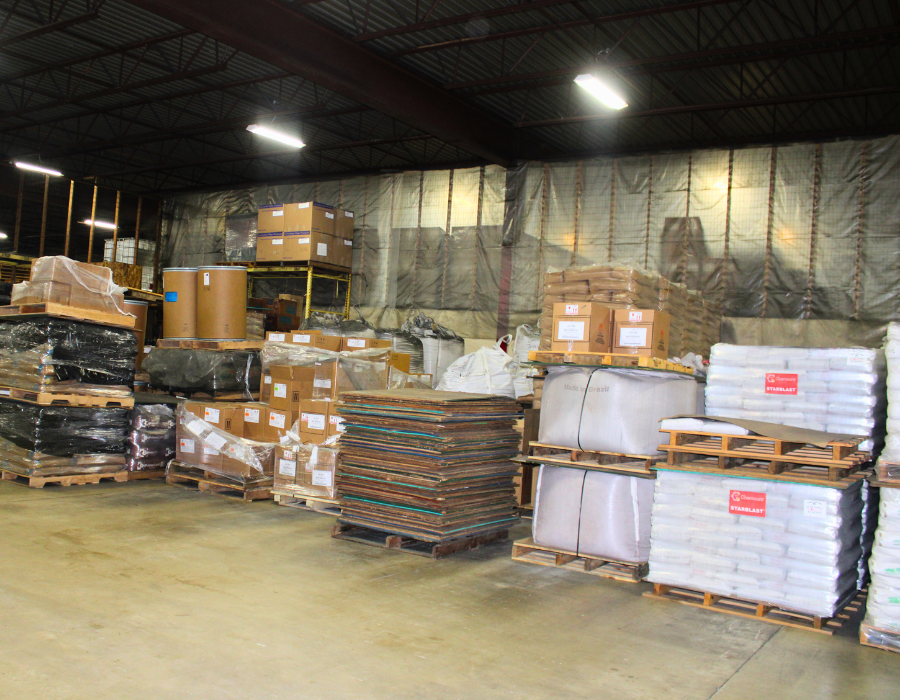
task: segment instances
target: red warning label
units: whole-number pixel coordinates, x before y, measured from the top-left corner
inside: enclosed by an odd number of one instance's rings
[[[734,514],[758,517],[765,517],[766,513],[766,493],[734,490],[730,490],[729,495],[729,513]]]
[[[767,373],[765,376],[765,394],[793,395],[797,395],[798,391],[798,374],[774,373]]]

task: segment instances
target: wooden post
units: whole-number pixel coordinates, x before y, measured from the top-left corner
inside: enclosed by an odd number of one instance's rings
[[[113,239],[113,243],[111,259],[113,263],[117,263],[117,246],[118,226],[120,205],[121,191],[117,190],[116,199],[114,219]]]
[[[64,251],[64,256],[68,257],[70,245],[71,225],[74,195],[74,180],[70,180],[70,187],[65,236]]]
[[[158,203],[157,223],[155,241],[153,280],[153,291],[157,291],[158,287],[159,271],[159,264],[161,237],[163,201],[160,199]]]
[[[24,173],[20,171],[19,186],[16,210],[13,247],[14,252],[18,252],[20,235],[21,215],[24,191]]]
[[[49,182],[49,175],[45,175],[44,191],[42,209],[42,214],[40,235],[39,248],[39,257],[43,257],[44,253],[48,204]]]
[[[87,256],[87,262],[91,264],[92,258],[92,251],[93,247],[96,210],[98,188],[96,183],[93,190],[92,208],[91,211],[91,221],[89,235],[89,244]]]

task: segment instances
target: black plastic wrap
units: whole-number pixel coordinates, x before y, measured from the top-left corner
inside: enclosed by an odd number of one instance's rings
[[[207,393],[211,395],[239,393],[247,400],[252,400],[252,392],[258,392],[261,378],[261,365],[258,351],[224,351],[154,348],[143,362],[142,369],[149,374],[151,387],[155,389],[188,393]]]
[[[169,460],[175,457],[175,416],[173,408],[163,405],[138,405],[131,412],[130,420],[131,430],[128,435],[128,442],[126,468],[130,471],[160,470],[165,468]]]
[[[121,454],[125,452],[130,410],[121,408],[72,407],[64,406],[42,406],[4,399],[0,399],[0,436],[22,449],[48,455],[63,457],[85,454]]]
[[[37,391],[42,386],[67,381],[96,385],[129,387],[133,385],[138,341],[133,331],[83,322],[42,316],[21,318],[0,318],[0,384]]]

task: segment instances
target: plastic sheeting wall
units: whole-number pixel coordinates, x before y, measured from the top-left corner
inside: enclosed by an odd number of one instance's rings
[[[872,140],[661,154],[619,158],[605,157],[562,163],[529,163],[510,171],[494,166],[446,171],[415,171],[333,181],[182,196],[167,202],[168,224],[163,259],[165,265],[199,265],[222,261],[229,227],[242,226],[260,203],[318,200],[355,211],[357,223],[354,253],[353,301],[375,324],[396,325],[412,310],[422,310],[469,337],[496,337],[515,324],[534,321],[540,312],[542,275],[547,269],[627,260],[724,300],[725,316],[798,319],[839,319],[881,324],[900,317],[894,290],[900,286],[900,136]]]

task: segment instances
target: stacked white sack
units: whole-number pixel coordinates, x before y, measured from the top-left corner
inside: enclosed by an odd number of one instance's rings
[[[887,365],[887,421],[886,425],[887,433],[882,459],[889,462],[900,463],[900,324],[893,323],[888,325],[885,349],[885,354]]]
[[[706,391],[706,415],[770,422],[828,432],[866,436],[871,439],[862,443],[861,450],[873,450],[881,445],[885,410],[884,357],[882,351],[862,348],[797,348],[717,344],[712,348]]]
[[[749,600],[812,615],[832,616],[857,587],[864,484],[860,480],[845,489],[659,470],[651,519],[650,581]]]
[[[865,623],[879,629],[900,635],[900,489],[892,488],[882,488],[879,520],[872,554],[869,560],[869,567],[871,574],[871,585],[869,590]]]

